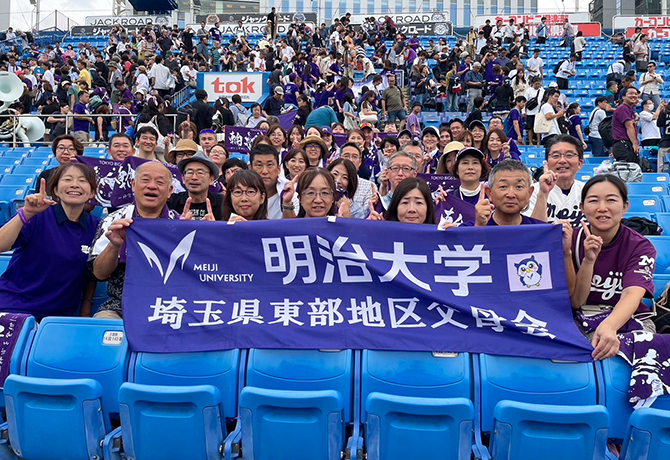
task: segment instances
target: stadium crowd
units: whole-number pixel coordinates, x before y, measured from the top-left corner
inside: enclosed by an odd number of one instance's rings
[[[390,18],[353,27],[347,15],[313,31],[297,22],[279,39],[270,25],[265,36],[252,45],[240,23],[235,36],[226,43],[217,25],[192,28],[147,27],[131,33],[119,26],[113,28],[103,50],[86,43],[28,48],[29,57],[10,52],[0,56],[0,69],[15,73],[24,82],[24,94],[9,107],[13,113],[39,113],[44,119],[59,167],[42,172],[24,207],[0,231],[0,247],[15,252],[0,282],[0,301],[4,308],[37,316],[90,314],[95,280],[107,281],[109,300],[96,312],[97,317],[120,318],[125,265],[125,231],[136,218],[246,221],[334,216],[437,225],[448,233],[457,224],[435,213],[436,204],[452,198],[470,205],[473,218],[463,226],[519,225],[549,223],[563,226],[566,269],[572,307],[597,306],[609,315],[590,333],[596,360],[614,356],[620,347],[617,332],[625,326],[653,331],[651,320],[635,322],[636,314],[647,311],[641,300],[653,294],[654,246],[621,222],[628,207],[626,184],[612,175],[596,176],[586,184],[576,179],[588,147],[594,155],[639,164],[640,147],[658,146],[659,169],[664,154],[670,151],[670,118],[658,90],[664,83],[651,59],[647,36],[637,33],[622,49],[622,58],[609,67],[607,92],[595,99],[595,109],[588,115],[565,95],[587,42],[566,19],[565,27],[565,58],[555,70],[556,82],[546,86],[548,72],[538,47],[547,37],[544,19],[532,41],[524,24],[487,24],[449,47],[443,37],[422,48],[418,37],[400,34]],[[90,143],[106,146],[110,159],[121,161],[132,155],[149,161],[137,167],[133,181],[134,203],[110,211],[102,221],[88,213],[88,203],[96,194],[96,178],[91,169],[76,160]],[[171,102],[176,92],[195,87],[198,73],[268,71],[271,96],[262,104],[243,105],[240,95],[209,102],[205,90],[195,90],[195,102],[178,111]],[[253,142],[247,162],[231,156],[222,140],[229,126],[264,129]],[[544,146],[545,168],[534,176],[521,161],[520,144]],[[420,174],[443,174],[459,180],[461,185],[449,191],[432,192]],[[428,108],[453,113],[450,121],[437,128],[421,123]],[[178,166],[185,190],[174,193],[171,171],[160,162]],[[613,147],[607,150],[599,127],[610,116]],[[606,279],[621,287],[610,297],[593,283]],[[285,130],[278,117],[295,113],[293,125]],[[588,131],[581,129],[584,116],[589,118]],[[126,115],[117,122],[106,114]],[[340,134],[347,138],[341,146],[335,141]],[[375,47],[370,58],[364,48]]]

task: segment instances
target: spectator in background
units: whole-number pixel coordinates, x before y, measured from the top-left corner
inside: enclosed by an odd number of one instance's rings
[[[660,105],[655,114],[653,111],[655,106],[652,100],[647,100],[642,103],[642,112],[639,113],[639,121],[641,136],[641,147],[647,147],[658,146],[661,136],[659,129],[656,122],[660,114]]]
[[[634,44],[633,50],[633,54],[635,58],[636,70],[638,73],[647,71],[647,67],[649,63],[651,52],[650,48],[648,44],[648,37],[646,34],[642,34],[638,42]]]
[[[643,104],[648,100],[653,101],[655,108],[659,107],[661,102],[659,85],[664,83],[663,78],[655,73],[657,67],[655,62],[650,62],[647,67],[647,71],[641,75],[639,81],[641,96],[641,100]]]
[[[633,109],[638,105],[639,99],[639,92],[635,87],[630,87],[625,90],[623,97],[623,103],[615,110],[612,122],[612,134],[614,142],[612,149],[612,155],[616,161],[637,162],[640,149],[638,142],[637,131],[637,115]]]
[[[197,152],[192,156],[181,159],[178,163],[178,168],[182,175],[186,191],[172,194],[167,202],[167,207],[183,215],[190,213],[190,216],[183,216],[197,220],[222,220],[222,213],[223,195],[210,192],[210,188],[219,177],[219,169],[203,152]]]
[[[595,107],[590,116],[588,125],[589,131],[588,135],[592,150],[593,157],[602,157],[607,156],[608,153],[605,148],[598,128],[600,124],[607,116],[606,108],[608,107],[607,98],[604,96],[598,96],[595,100]]]
[[[547,20],[546,16],[541,18],[541,22],[537,27],[536,32],[537,40],[537,44],[544,44],[548,35],[548,29]]]
[[[474,99],[483,95],[484,79],[482,72],[482,66],[480,62],[475,62],[472,67],[472,69],[465,74],[464,81],[467,92],[468,102],[466,111],[471,112],[474,107]]]
[[[556,80],[559,89],[569,89],[568,78],[576,76],[576,62],[578,58],[578,54],[572,53],[571,52],[570,59],[563,62],[560,66],[557,74],[556,75]],[[567,18],[566,21],[567,24]]]
[[[573,53],[574,51],[573,44],[575,39],[576,33],[575,27],[571,23],[567,17],[564,21],[564,34],[565,46],[569,48]]]
[[[664,158],[666,154],[670,153],[670,114],[668,114],[667,101],[662,100],[660,105],[657,111],[658,117],[656,121],[657,125],[660,129],[661,139],[659,143],[658,160],[658,172],[663,172]]]
[[[110,137],[107,151],[109,155],[113,160],[122,161],[127,157],[133,156],[135,152],[132,139],[128,135],[121,133],[116,133]]]
[[[82,144],[88,144],[90,140],[89,135],[90,123],[94,122],[87,107],[90,99],[88,91],[83,91],[79,93],[79,102],[74,106],[73,111],[74,116],[73,127],[74,137]]]
[[[159,95],[163,97],[170,93],[169,82],[171,75],[170,70],[163,63],[163,56],[155,56],[155,62],[151,68],[148,75],[152,87],[157,90]]]
[[[199,131],[212,128],[212,118],[215,112],[213,107],[207,101],[208,96],[207,91],[200,89],[195,92],[196,101],[191,105],[195,112],[191,120],[195,123],[198,130]]]

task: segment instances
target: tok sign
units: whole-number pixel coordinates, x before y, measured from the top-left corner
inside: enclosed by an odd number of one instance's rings
[[[252,73],[243,72],[237,73],[225,72],[227,73],[199,73],[199,78],[198,87],[208,92],[208,99],[210,102],[222,97],[230,98],[236,94],[240,95],[243,102],[255,102],[261,99],[264,92],[264,87],[267,76],[263,73],[256,72]]]

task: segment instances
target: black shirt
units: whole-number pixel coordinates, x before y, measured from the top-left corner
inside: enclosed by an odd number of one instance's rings
[[[182,40],[187,53],[191,54],[193,50],[193,46],[192,37],[194,36],[194,32],[187,32],[185,30],[182,34]]]
[[[266,100],[264,107],[264,110],[268,116],[273,116],[271,115],[277,116],[281,115],[281,110],[284,104],[283,100],[277,100],[273,95]]]
[[[493,27],[489,25],[486,25],[482,27],[482,31],[484,32],[484,36],[487,40],[490,38]]]
[[[660,129],[661,135],[661,139],[659,143],[659,147],[664,148],[670,147],[670,116],[668,116],[668,110],[667,108],[659,114],[657,121],[657,125]]]
[[[183,213],[186,202],[190,194],[186,191],[184,192],[172,194],[166,203],[169,209],[171,209],[181,214]],[[210,201],[215,220],[219,221],[222,220],[222,215],[223,195],[208,193],[208,197]],[[206,201],[202,203],[191,203],[190,210],[192,212],[194,220],[202,220],[207,213],[207,206]]]

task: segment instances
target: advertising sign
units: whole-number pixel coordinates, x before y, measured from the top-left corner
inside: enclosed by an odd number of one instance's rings
[[[249,103],[256,102],[262,99],[263,95],[268,93],[269,89],[266,82],[270,73],[260,72],[224,72],[220,73],[208,72],[200,72],[198,75],[198,89],[203,89],[207,91],[209,101],[214,101],[221,97],[226,97],[229,99],[236,94],[240,95],[243,102]]]
[[[125,27],[128,26],[144,26],[153,24],[160,25],[169,25],[171,22],[171,17],[168,15],[149,15],[145,16],[87,16],[85,22],[86,25],[97,26],[106,26],[121,25]]]
[[[651,39],[657,39],[670,38],[670,27],[660,28],[655,28],[641,27],[641,33],[647,35]],[[635,31],[635,27],[630,27],[626,29],[626,37],[630,38],[634,35]]]
[[[618,30],[637,27],[650,28],[661,28],[670,27],[670,16],[614,16],[613,21],[613,28]]]

